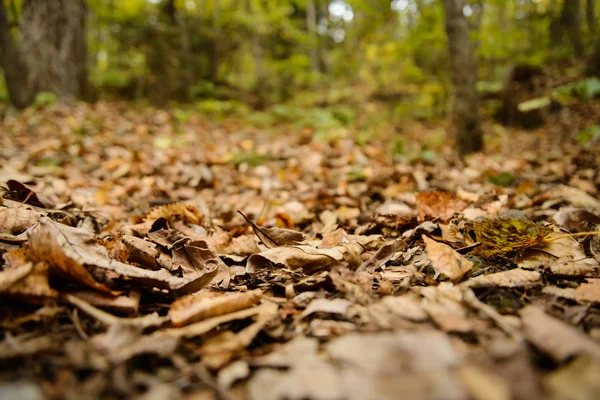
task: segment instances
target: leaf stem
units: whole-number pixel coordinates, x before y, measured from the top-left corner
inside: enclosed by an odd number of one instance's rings
[[[542,240],[542,242],[547,243],[553,242],[561,239],[570,237],[591,236],[600,235],[600,231],[592,231],[590,232],[584,232],[567,234],[554,237],[550,238],[546,237]]]

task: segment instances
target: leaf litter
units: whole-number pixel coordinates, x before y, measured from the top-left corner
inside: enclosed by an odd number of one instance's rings
[[[599,237],[599,171],[578,164],[579,146],[537,146],[522,152],[522,160],[503,152],[504,161],[522,169],[510,172],[534,179],[531,185],[494,186],[486,177],[498,167],[497,159],[483,153],[463,161],[446,152],[423,164],[388,158],[385,143],[374,139],[360,146],[349,138],[295,142],[294,135],[273,135],[226,120],[214,125],[196,116],[178,127],[177,148],[157,144],[156,137],[175,134],[168,111],[143,109],[133,114],[116,103],[75,104],[59,112],[43,110],[55,124],[67,126],[70,112],[118,129],[98,129],[83,136],[64,130],[44,129],[32,141],[28,113],[6,119],[2,126],[12,134],[2,138],[0,185],[6,188],[0,202],[0,325],[1,390],[16,394],[31,390],[58,397],[85,392],[88,398],[138,397],[152,391],[179,398],[309,399],[482,398],[570,397],[564,386],[576,380],[576,398],[588,398],[599,389],[594,377],[600,369],[600,314]],[[231,150],[250,142],[260,154],[280,154],[260,161],[262,165],[231,161]],[[34,168],[41,156],[60,160],[56,169]],[[360,178],[348,175],[348,167],[366,171]]]

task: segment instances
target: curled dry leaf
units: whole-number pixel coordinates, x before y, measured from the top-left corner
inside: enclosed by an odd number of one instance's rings
[[[541,273],[534,271],[529,271],[519,268],[514,268],[516,269],[478,276],[461,283],[461,286],[471,288],[494,287],[528,287],[537,285],[542,283],[542,278]]]
[[[338,265],[344,262],[357,266],[360,261],[358,255],[363,251],[363,247],[356,243],[350,243],[326,249],[318,249],[306,245],[290,246],[273,248],[258,254],[254,254],[248,259],[246,268],[248,273],[256,273],[259,269],[273,265],[281,265],[292,270],[301,269],[308,274],[323,269],[330,269],[333,265]]]
[[[156,260],[159,256],[159,252],[156,248],[156,244],[150,242],[130,235],[123,235],[121,240],[127,251],[127,261],[131,262],[150,269],[156,270],[161,269]]]
[[[178,327],[201,321],[210,318],[230,313],[248,308],[256,304],[260,301],[262,294],[261,290],[254,290],[245,293],[221,294],[210,292],[188,295],[174,302],[171,306],[168,314],[173,324]]]
[[[384,269],[386,263],[393,257],[395,253],[405,250],[407,247],[407,243],[402,239],[397,239],[389,243],[384,245],[377,250],[375,254],[361,264],[358,269],[360,271],[366,271],[372,273],[379,270]]]
[[[19,299],[30,304],[41,304],[50,299],[56,299],[58,296],[58,292],[50,287],[48,277],[48,265],[43,262],[32,263],[30,262],[16,267],[12,267],[0,272],[0,296],[5,296]]]
[[[69,276],[83,284],[97,290],[115,295],[118,293],[97,282],[87,268],[99,276],[106,273],[123,276],[138,283],[150,290],[154,288],[163,289],[176,294],[190,293],[200,290],[212,281],[218,270],[217,266],[207,271],[197,271],[178,277],[163,269],[156,271],[140,268],[113,260],[109,258],[105,248],[97,244],[93,235],[84,230],[56,223],[44,216],[38,226],[30,235],[30,246],[35,257],[45,260]]]
[[[272,308],[272,304],[265,302],[255,307],[249,308],[214,317],[185,326],[166,329],[162,330],[161,334],[182,338],[190,338],[202,335],[223,324],[231,321],[244,319],[253,317]]]
[[[18,235],[37,223],[38,221],[44,214],[27,207],[12,208],[4,207],[0,207],[0,234]]]
[[[466,204],[459,198],[455,194],[446,192],[422,192],[416,194],[416,201],[418,216],[418,221],[422,222],[428,219],[439,219],[444,222],[449,220],[455,212],[459,212],[466,208]]]
[[[227,363],[238,353],[246,349],[260,332],[277,314],[278,307],[276,304],[267,302],[258,314],[255,322],[238,332],[234,334],[229,330],[207,341],[200,349],[203,363],[207,363],[211,367],[216,369],[221,367]]]
[[[62,294],[62,296],[72,296],[88,303],[93,306],[101,309],[108,310],[121,315],[128,315],[126,316],[136,315],[138,311],[140,300],[140,296],[138,292],[133,292],[127,295],[112,296],[107,294],[90,291],[79,291],[75,292],[70,292]]]
[[[530,342],[558,362],[562,362],[573,356],[582,355],[586,355],[600,362],[600,345],[587,336],[579,330],[547,314],[541,309],[535,306],[527,306],[521,311],[521,315],[526,338]]]
[[[575,297],[577,301],[582,302],[600,303],[600,279],[590,279],[588,283],[582,283],[575,291]]]
[[[336,314],[345,315],[352,304],[350,301],[343,299],[314,299],[308,306],[301,314],[300,319],[302,319],[314,313],[320,312],[332,314]]]
[[[574,276],[590,274],[600,266],[597,260],[588,257],[580,244],[573,237],[564,237],[560,239],[548,242],[543,242],[533,247],[522,252],[518,256],[516,260],[518,265],[522,268],[529,269],[534,269],[543,268],[550,271],[552,274]],[[564,235],[560,232],[554,232],[546,236],[550,239]]]
[[[7,185],[10,190],[15,196],[14,198],[16,201],[23,202],[36,206],[44,208],[52,208],[52,203],[42,195],[38,194],[24,184],[18,181],[12,179],[7,181]]]
[[[422,236],[426,246],[427,254],[434,268],[448,277],[451,281],[456,282],[460,280],[473,267],[473,263],[468,260],[449,246],[435,241],[426,236]]]
[[[89,232],[57,223],[45,217],[40,220],[40,224],[29,234],[29,243],[32,254],[36,260],[46,262],[52,267],[56,268],[79,283],[96,290],[112,294],[118,294],[101,283],[97,282],[91,273],[85,268],[85,264],[92,263],[97,259],[104,260],[103,254],[97,250],[103,249],[95,243],[95,238]]]
[[[254,223],[244,214],[238,210],[238,212],[251,226],[256,235],[267,248],[272,248],[281,246],[294,245],[298,244],[306,240],[306,236],[302,233],[297,231],[275,227],[271,228],[259,227]]]
[[[147,221],[152,221],[163,218],[169,221],[181,220],[186,223],[196,224],[197,225],[201,223],[202,219],[202,214],[197,208],[191,205],[179,203],[172,203],[174,204],[169,204],[152,208],[147,212],[144,218]]]

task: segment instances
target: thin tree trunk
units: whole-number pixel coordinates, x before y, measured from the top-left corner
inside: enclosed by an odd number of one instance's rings
[[[308,0],[306,7],[306,16],[307,30],[310,38],[309,43],[309,47],[311,64],[311,68],[313,72],[319,72],[319,56],[317,39],[317,15],[314,0]]]
[[[35,93],[28,78],[29,74],[26,66],[17,47],[11,32],[8,18],[7,17],[4,1],[0,1],[0,49],[1,55],[0,62],[4,71],[4,76],[8,92],[10,102],[17,108],[23,108],[32,103]]]
[[[4,69],[11,103],[20,108],[30,105],[38,92],[47,91],[55,93],[60,99],[67,100],[87,96],[87,50],[86,27],[87,9],[85,0],[24,0],[20,25],[18,46],[10,32],[3,2],[0,6],[0,47],[2,51],[2,65]]]
[[[595,7],[595,4],[596,0],[587,0],[586,15],[588,28],[590,33],[595,36],[596,30]]]
[[[461,155],[467,154],[481,150],[483,146],[483,137],[480,122],[476,83],[477,68],[474,59],[472,47],[469,36],[469,24],[463,13],[464,0],[443,0],[445,12],[445,27],[448,39],[448,46],[451,59],[452,79],[455,89],[454,112],[454,120],[456,128],[456,143],[457,149]]]
[[[564,0],[561,18],[561,24],[566,31],[568,37],[577,57],[582,57],[584,54],[584,48],[582,39],[581,18],[581,13],[580,0]]]

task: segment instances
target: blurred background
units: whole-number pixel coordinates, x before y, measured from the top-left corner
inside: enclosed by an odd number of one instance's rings
[[[265,126],[282,119],[318,129],[358,123],[365,136],[384,125],[388,131],[402,130],[402,120],[436,121],[447,117],[454,101],[451,62],[446,29],[444,3],[459,3],[468,26],[473,62],[462,68],[470,76],[477,77],[476,86],[482,112],[502,122],[537,126],[540,116],[520,122],[514,114],[517,107],[519,113],[548,107],[562,93],[593,98],[600,89],[600,81],[592,78],[600,69],[600,62],[594,50],[598,47],[596,0],[484,0],[459,2],[431,0],[2,0],[0,10],[0,40],[4,78],[0,84],[0,102],[19,108],[73,98],[88,100],[127,100],[160,107],[177,105],[183,111],[206,113],[215,117],[237,116]],[[518,85],[507,97],[508,86],[516,81]]]

